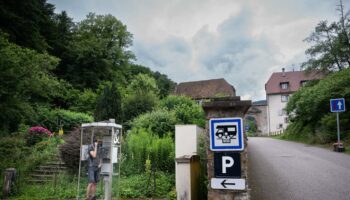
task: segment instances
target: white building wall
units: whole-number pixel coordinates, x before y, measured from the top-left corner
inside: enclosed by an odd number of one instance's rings
[[[270,134],[281,131],[287,127],[287,123],[285,123],[285,118],[287,118],[287,114],[282,110],[286,108],[287,102],[282,102],[281,97],[282,99],[281,94],[277,94],[273,95],[267,95],[268,107],[268,118],[269,130]],[[289,97],[290,99],[290,94]]]

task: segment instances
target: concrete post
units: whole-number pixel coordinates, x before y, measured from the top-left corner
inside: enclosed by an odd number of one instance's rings
[[[212,189],[210,183],[211,178],[214,178],[214,153],[210,150],[209,145],[210,141],[209,130],[209,120],[212,118],[240,117],[243,118],[245,114],[251,105],[251,101],[241,101],[239,96],[235,97],[213,98],[208,102],[204,102],[202,105],[206,115],[206,138],[207,148],[208,170],[208,179],[209,183],[208,188],[208,200],[249,200],[248,185],[248,181],[246,181],[246,190],[242,191],[228,190],[224,190]],[[245,134],[245,141],[244,139],[245,147],[245,151],[240,152],[241,160],[241,170],[242,174],[241,178],[248,180],[247,165],[247,139]]]
[[[16,169],[12,168],[7,168],[5,171],[4,175],[3,188],[2,192],[3,198],[5,200],[9,199],[9,197],[12,187],[11,189],[12,184],[15,180],[16,176]]]
[[[199,188],[200,164],[200,159],[198,155],[198,143],[199,135],[203,133],[203,129],[195,125],[175,125],[175,138],[176,152],[175,150],[176,158],[176,184],[177,200],[198,200]]]

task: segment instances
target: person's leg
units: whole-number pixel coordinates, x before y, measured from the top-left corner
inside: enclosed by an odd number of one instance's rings
[[[93,184],[92,183],[89,183],[87,187],[86,195],[86,199],[89,199],[90,197],[91,192],[92,194],[92,190]]]
[[[90,196],[93,190],[93,185],[95,181],[94,172],[92,168],[89,168],[88,171],[88,183],[89,181],[87,188],[86,195],[86,199],[90,199]]]
[[[94,197],[96,196],[96,183],[93,183],[91,187],[91,196]]]

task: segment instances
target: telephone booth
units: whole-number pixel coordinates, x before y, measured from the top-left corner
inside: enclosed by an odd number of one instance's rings
[[[80,147],[80,155],[79,170],[77,194],[77,200],[82,199],[86,199],[86,189],[88,184],[87,177],[87,162],[89,154],[88,151],[89,145],[93,144],[93,138],[98,138],[100,142],[97,148],[97,158],[101,162],[100,171],[100,177],[99,181],[96,186],[97,194],[97,199],[110,200],[118,199],[119,195],[118,182],[119,184],[120,170],[121,146],[120,141],[122,130],[122,126],[115,123],[114,119],[110,119],[109,121],[87,123],[81,124]]]

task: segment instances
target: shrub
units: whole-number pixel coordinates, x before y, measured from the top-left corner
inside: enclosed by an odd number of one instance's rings
[[[28,133],[25,138],[28,146],[31,146],[41,141],[42,141],[43,138],[51,137],[53,135],[49,130],[45,128],[40,126],[35,126],[37,127],[31,127],[28,131]]]
[[[152,170],[168,172],[174,172],[175,147],[172,138],[168,135],[162,138],[155,134],[150,133],[144,129],[133,129],[128,135],[126,139],[126,146],[125,144],[126,152],[125,157],[123,160],[123,173],[128,174],[138,173],[145,172],[145,168],[151,168]],[[151,167],[148,166],[151,165]]]
[[[47,108],[43,107],[38,108],[38,115],[33,123],[40,124],[55,132],[59,132],[57,131],[62,127],[66,131],[70,131],[75,127],[79,127],[82,123],[91,122],[93,121],[93,117],[84,113],[75,112],[67,110],[61,109],[57,109],[51,110]]]
[[[175,96],[171,95],[163,99],[160,103],[160,108],[169,110],[174,112],[175,115],[179,123],[186,124],[195,124],[201,127],[205,127],[205,115],[203,110],[201,106],[196,103],[196,102],[189,98],[184,96]]]
[[[152,112],[141,115],[138,117],[132,122],[133,128],[140,129],[146,129],[155,134],[161,137],[169,132],[173,134],[174,133],[175,125],[178,121],[176,118],[175,113],[164,109],[159,109],[161,110],[156,110]]]

